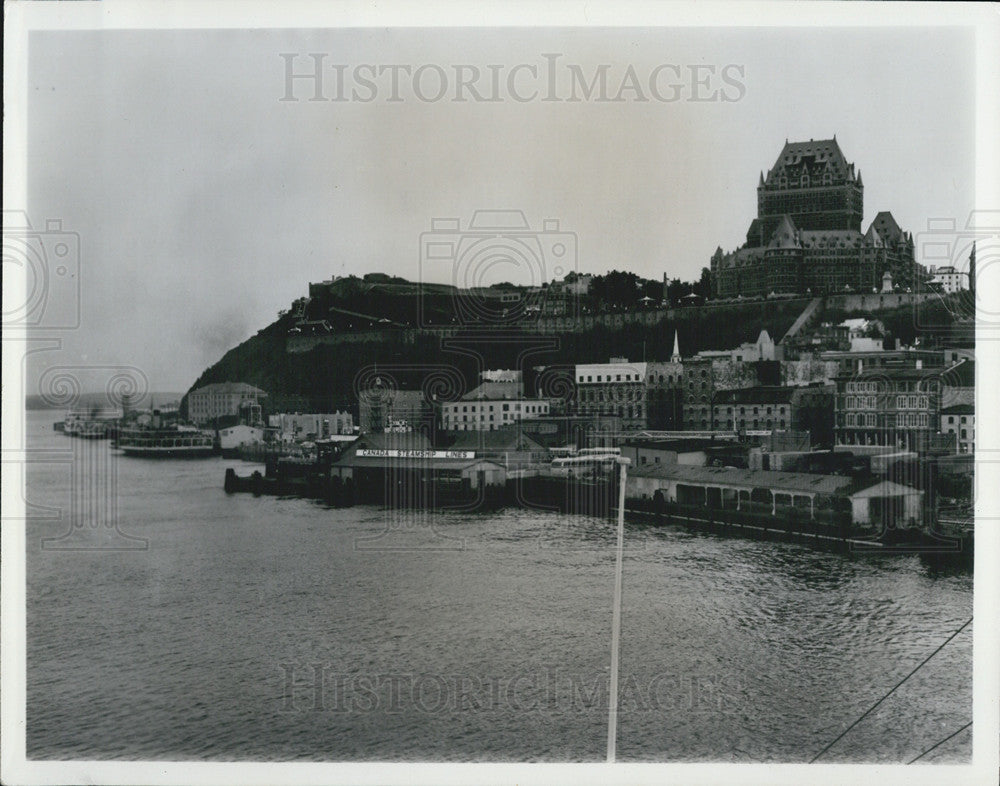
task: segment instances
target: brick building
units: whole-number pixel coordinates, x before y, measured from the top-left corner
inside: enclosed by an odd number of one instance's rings
[[[742,432],[759,430],[809,432],[813,444],[831,443],[833,438],[834,403],[835,385],[815,384],[801,387],[761,386],[732,390],[724,390],[716,393],[713,406],[713,428]]]
[[[952,444],[952,437],[941,434],[941,403],[943,384],[941,369],[872,369],[858,373],[841,375],[836,378],[835,415],[835,442],[837,447],[856,451],[860,448],[887,447],[917,452],[944,448]]]
[[[577,414],[581,416],[619,417],[625,429],[647,428],[646,377],[648,364],[644,362],[631,362],[624,358],[612,358],[608,363],[576,365],[575,378],[577,392],[576,401]]]

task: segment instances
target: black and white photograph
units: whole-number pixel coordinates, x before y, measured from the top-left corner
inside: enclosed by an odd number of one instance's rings
[[[3,289],[2,772],[8,784],[122,783],[996,783],[998,768],[999,436],[992,406],[1000,325],[1000,20],[993,5],[969,3],[439,4],[17,2],[5,4]]]

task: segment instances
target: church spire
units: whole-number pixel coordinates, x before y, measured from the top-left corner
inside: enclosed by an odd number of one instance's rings
[[[679,331],[675,329],[675,333],[674,342],[673,352],[671,358],[671,362],[677,363],[681,362],[681,355],[679,349]]]

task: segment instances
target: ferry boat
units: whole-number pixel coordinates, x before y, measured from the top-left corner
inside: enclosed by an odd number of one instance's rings
[[[99,439],[114,438],[122,413],[116,410],[94,406],[94,407],[70,409],[61,423],[54,424],[54,428],[68,436],[92,439]]]
[[[110,428],[111,424],[107,421],[97,420],[80,421],[74,432],[74,436],[87,439],[107,439],[110,435]]]
[[[194,458],[211,456],[215,451],[215,441],[213,435],[198,430],[175,427],[154,429],[124,429],[119,434],[114,446],[129,456],[151,458]]]

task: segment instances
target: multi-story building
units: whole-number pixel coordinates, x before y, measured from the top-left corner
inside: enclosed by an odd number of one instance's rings
[[[608,363],[579,365],[575,366],[576,396],[577,415],[602,417],[615,416],[621,419],[624,429],[647,428],[646,378],[648,364],[644,362],[631,362],[624,358],[611,358]]]
[[[975,450],[975,409],[973,404],[958,404],[941,409],[941,433],[954,435],[955,440],[956,452],[963,454],[973,454]]]
[[[484,382],[455,402],[445,402],[441,404],[441,428],[445,431],[493,431],[525,420],[548,416],[550,411],[550,402],[546,399],[528,398],[523,396],[521,382]]]
[[[893,350],[832,351],[819,353],[820,360],[827,362],[837,362],[840,374],[850,374],[859,370],[903,368],[920,369],[941,368],[946,363],[941,350],[928,350],[913,348],[904,348]]]
[[[718,429],[733,430],[743,433],[750,431],[786,431],[809,432],[813,444],[829,444],[833,437],[834,403],[835,385],[814,384],[800,387],[770,386],[757,386],[739,389],[718,391],[715,395],[713,406],[713,428]]]
[[[931,277],[929,283],[938,285],[944,293],[953,293],[967,288],[968,274],[957,270],[954,266],[944,266],[938,267],[930,266],[928,271]]]
[[[432,407],[421,390],[399,390],[386,385],[377,384],[359,392],[359,431],[363,434],[393,432],[419,432],[431,437],[434,431],[434,415]]]
[[[354,433],[354,426],[353,417],[350,413],[338,411],[333,413],[283,413],[269,416],[269,427],[277,429],[283,441],[296,441],[304,439],[323,439],[337,435],[350,435]]]
[[[251,404],[260,404],[267,395],[265,391],[245,383],[224,382],[209,384],[188,393],[188,419],[197,424],[205,424],[223,417],[238,416],[242,405]]]
[[[864,233],[860,230],[863,214],[863,185],[860,171],[847,162],[835,139],[787,143],[765,178],[762,171],[758,186],[758,214],[749,227],[744,245],[728,254],[719,247],[711,259],[712,290],[715,297],[759,297],[774,293],[824,293],[879,290],[887,271],[897,287],[911,287],[927,277],[915,261],[912,235],[902,230],[889,212],[880,211]]]
[[[680,430],[683,426],[683,365],[678,354],[672,361],[654,361],[646,363],[646,380],[647,428],[655,430]]]
[[[691,358],[684,361],[683,367],[682,398],[683,425],[685,430],[708,430],[712,428],[712,403],[715,392],[715,368],[711,358]]]
[[[919,452],[943,448],[951,444],[951,436],[941,434],[941,398],[944,383],[942,369],[894,368],[877,368],[836,376],[835,417],[835,446],[843,449],[888,448]]]

